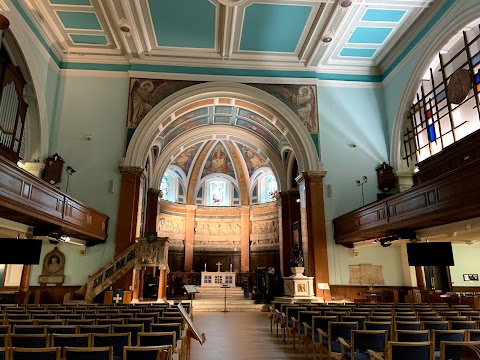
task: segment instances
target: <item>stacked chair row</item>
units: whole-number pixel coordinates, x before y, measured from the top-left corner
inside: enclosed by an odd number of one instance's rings
[[[291,338],[295,349],[297,338],[303,344],[306,357],[310,346],[316,359],[317,354],[326,354],[330,357],[344,353],[344,359],[367,359],[375,353],[384,353],[387,349],[387,344],[403,348],[411,335],[423,334],[421,338],[428,343],[434,331],[440,334],[436,338],[433,355],[436,359],[440,359],[440,341],[460,341],[463,348],[466,341],[470,341],[472,346],[476,346],[476,341],[480,341],[480,314],[465,306],[450,309],[442,304],[438,308],[430,305],[414,306],[410,304],[387,305],[383,304],[332,304],[328,306],[322,303],[316,304],[295,304],[273,303],[271,309],[271,333],[277,327],[277,337],[280,326],[283,330],[284,341],[289,342]],[[350,354],[349,349],[352,330],[367,336],[386,337],[383,346],[357,349]],[[343,326],[341,333],[336,332],[336,326]],[[446,339],[439,340],[444,334],[448,334]],[[452,339],[447,338],[450,334],[456,334]],[[333,333],[331,334],[330,324],[333,324]],[[343,344],[343,351],[340,345],[339,337]],[[356,344],[367,344],[363,340]],[[367,354],[366,350],[372,350],[371,354]],[[416,337],[412,342],[419,341]]]

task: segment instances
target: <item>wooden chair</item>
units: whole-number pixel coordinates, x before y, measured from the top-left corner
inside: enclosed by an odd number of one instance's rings
[[[308,329],[309,324],[303,324],[307,329],[307,341],[311,341],[313,354],[314,356],[314,360],[316,359],[316,354],[317,350],[321,350],[320,336],[319,329],[324,334],[328,334],[328,322],[334,322],[338,321],[338,317],[334,316],[312,316],[312,322],[311,329]],[[305,348],[305,355],[307,352]]]
[[[13,347],[9,349],[9,354],[8,358],[11,360],[29,360],[33,359],[38,360],[61,360],[61,353],[60,348],[56,347],[36,348],[19,348]]]
[[[66,360],[113,360],[113,351],[112,347],[65,347],[63,350],[63,359]]]
[[[0,334],[0,346],[1,348],[8,347],[9,345],[9,334]]]
[[[397,330],[395,333],[394,338],[395,336],[394,341],[399,342],[421,342],[430,341],[430,331],[428,330]]]
[[[3,347],[0,347],[0,360],[8,360],[9,356],[7,348]],[[57,360],[59,360],[58,358]]]
[[[103,334],[112,332],[111,331],[111,326],[109,325],[79,325],[78,328],[78,333],[80,334],[97,333],[101,333]]]
[[[77,326],[73,325],[61,325],[57,326],[47,326],[46,329],[47,334],[76,334],[77,332]]]
[[[333,357],[341,355],[341,349],[340,344],[337,339],[342,337],[346,342],[350,342],[352,330],[358,330],[358,323],[354,322],[328,322],[328,333],[326,334],[318,328],[318,330],[320,337],[319,341],[320,345],[320,355],[326,352],[328,360],[333,358]]]
[[[466,341],[466,331],[464,330],[433,330],[432,333],[432,341],[434,345],[435,349],[435,351],[440,351],[440,343],[443,341]],[[437,355],[439,355],[438,352]]]
[[[127,325],[113,325],[112,328],[112,332],[115,333],[123,333],[127,332],[131,334],[131,342],[132,346],[136,346],[137,344],[138,333],[142,333],[144,329],[143,324],[129,324]]]
[[[176,334],[173,330],[172,332],[152,333],[138,333],[137,342],[137,346],[157,346],[172,345],[172,352],[177,352]]]
[[[90,334],[51,334],[51,342],[52,346],[58,346],[62,348],[67,347],[90,347]]]
[[[124,347],[123,354],[123,360],[172,360],[172,347],[167,345],[168,346],[161,346],[139,347]]]
[[[109,346],[113,348],[113,356],[120,358],[122,358],[123,354],[123,348],[126,346],[131,346],[131,333],[117,333],[113,334],[92,334],[92,347],[107,347]]]
[[[391,360],[405,360],[409,359],[413,360],[434,360],[434,348],[432,342],[396,342],[390,341],[387,346],[387,350],[385,358],[379,353],[369,350],[367,351],[370,356],[370,360],[382,360],[386,359]]]
[[[42,334],[10,334],[9,337],[9,346],[13,347],[26,348],[45,348],[50,346],[49,338],[48,335]]]
[[[13,333],[16,334],[46,334],[46,326],[42,325],[14,325],[13,328]]]
[[[449,325],[448,322],[449,321],[423,321],[422,324],[421,328],[424,330],[448,330]]]
[[[350,344],[342,338],[338,339],[341,349],[342,359],[353,360],[364,358],[367,356],[367,350],[370,350],[381,353],[385,352],[387,344],[387,331],[383,330],[373,331],[375,330],[352,330]]]
[[[480,341],[480,330],[476,329],[477,330],[467,330],[467,337],[468,341]]]
[[[480,341],[441,341],[440,346],[440,360],[463,360],[467,358],[474,358],[469,356],[469,354],[480,355]]]
[[[476,329],[476,325],[475,321],[449,321],[449,329],[452,330],[474,330]]]

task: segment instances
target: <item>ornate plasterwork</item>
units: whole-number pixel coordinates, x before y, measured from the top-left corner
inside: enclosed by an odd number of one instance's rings
[[[183,214],[176,215],[169,215],[162,213],[160,218],[157,224],[157,230],[158,236],[163,237],[169,237],[170,247],[175,248],[182,247],[184,246],[185,232],[185,218]]]

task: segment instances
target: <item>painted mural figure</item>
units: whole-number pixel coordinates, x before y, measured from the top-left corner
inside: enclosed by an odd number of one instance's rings
[[[221,146],[217,146],[214,151],[211,162],[207,169],[208,173],[227,173],[231,171],[227,164],[228,157],[227,156],[223,151]]]
[[[312,106],[311,102],[312,98],[312,92],[310,88],[306,86],[303,86],[299,88],[298,95],[293,96],[295,101],[299,107],[297,110],[299,116],[309,131],[315,127],[311,123],[311,118]]]
[[[131,115],[128,126],[131,127],[137,127],[147,112],[153,108],[148,102],[152,100],[152,93],[154,86],[152,82],[148,80],[146,80],[139,83],[137,80],[133,85],[131,93],[132,109]]]
[[[250,148],[246,147],[243,148],[243,154],[244,152],[246,162],[248,167],[252,167],[254,171],[255,170],[263,166],[265,166],[265,163],[261,157],[257,154],[253,152]]]

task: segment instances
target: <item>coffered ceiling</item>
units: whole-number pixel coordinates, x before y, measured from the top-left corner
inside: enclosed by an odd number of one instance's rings
[[[10,0],[14,6],[23,9],[31,24],[49,45],[60,63],[91,63],[117,65],[149,65],[163,65],[162,71],[177,71],[179,66],[189,67],[188,73],[200,67],[226,69],[238,69],[290,71],[307,71],[318,73],[380,75],[387,64],[382,64],[395,52],[406,46],[400,43],[408,38],[413,39],[445,1],[421,0],[309,0],[102,0]]]

